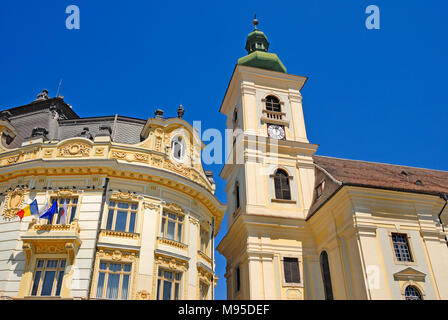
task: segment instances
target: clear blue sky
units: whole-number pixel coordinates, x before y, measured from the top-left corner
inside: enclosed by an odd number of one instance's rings
[[[0,9],[0,109],[26,104],[33,100],[43,87],[50,90],[50,96],[55,96],[59,80],[63,79],[61,94],[81,117],[119,114],[147,119],[157,107],[164,109],[167,116],[174,116],[178,105],[182,103],[186,110],[185,117],[187,121],[203,120],[202,128],[224,128],[225,118],[218,110],[237,59],[246,54],[244,47],[247,34],[252,30],[251,22],[255,11],[260,21],[259,28],[265,32],[271,44],[270,51],[278,54],[290,73],[310,77],[302,91],[306,124],[309,140],[320,145],[317,154],[338,157],[448,170],[446,132],[448,122],[447,107],[448,42],[447,1],[326,0],[314,1],[153,1],[43,1],[3,0]],[[81,13],[81,30],[66,30],[65,25],[65,7],[71,4],[79,5]],[[365,8],[371,4],[378,5],[381,13],[381,30],[367,30],[365,26]],[[225,259],[217,253],[217,272],[220,277],[216,291],[216,298],[225,299]],[[217,181],[217,197],[225,203],[224,181],[217,177],[221,166],[211,166]],[[222,238],[227,227],[224,220],[217,242]]]

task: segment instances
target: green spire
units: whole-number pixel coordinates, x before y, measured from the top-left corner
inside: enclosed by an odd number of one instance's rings
[[[286,73],[286,69],[276,54],[267,52],[269,47],[269,43],[265,34],[261,31],[257,29],[258,21],[255,16],[254,21],[253,19],[254,30],[248,35],[245,48],[249,54],[238,60],[238,65],[243,65],[260,68],[281,72]]]

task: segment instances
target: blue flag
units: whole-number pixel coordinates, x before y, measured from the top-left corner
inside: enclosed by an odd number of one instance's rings
[[[53,215],[58,212],[57,211],[58,208],[57,201],[54,201],[51,207],[44,212],[40,217],[41,218],[46,218],[50,221],[52,221]]]

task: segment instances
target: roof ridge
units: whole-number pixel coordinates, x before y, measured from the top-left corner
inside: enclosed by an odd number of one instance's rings
[[[436,171],[441,172],[448,173],[448,170],[432,169],[428,168],[424,168],[411,166],[394,164],[380,162],[372,161],[361,160],[351,159],[342,158],[326,156],[318,155],[314,155],[314,157],[318,157],[325,158],[341,160],[350,161],[361,162],[375,164],[379,164],[383,165],[392,166],[398,167],[415,169],[432,171]]]

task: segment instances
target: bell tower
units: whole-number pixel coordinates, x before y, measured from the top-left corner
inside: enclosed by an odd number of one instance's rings
[[[219,111],[227,116],[226,126],[232,133],[227,160],[221,173],[221,177],[226,180],[228,232],[218,247],[218,251],[226,257],[227,267],[226,277],[227,281],[228,299],[304,299],[303,254],[304,246],[303,239],[308,232],[305,226],[305,219],[311,205],[314,186],[314,166],[312,157],[318,146],[309,142],[307,138],[303,113],[301,90],[308,78],[289,74],[277,55],[268,51],[270,45],[266,36],[258,27],[258,19],[253,20],[254,29],[247,37],[246,46],[247,54],[238,60]]]

